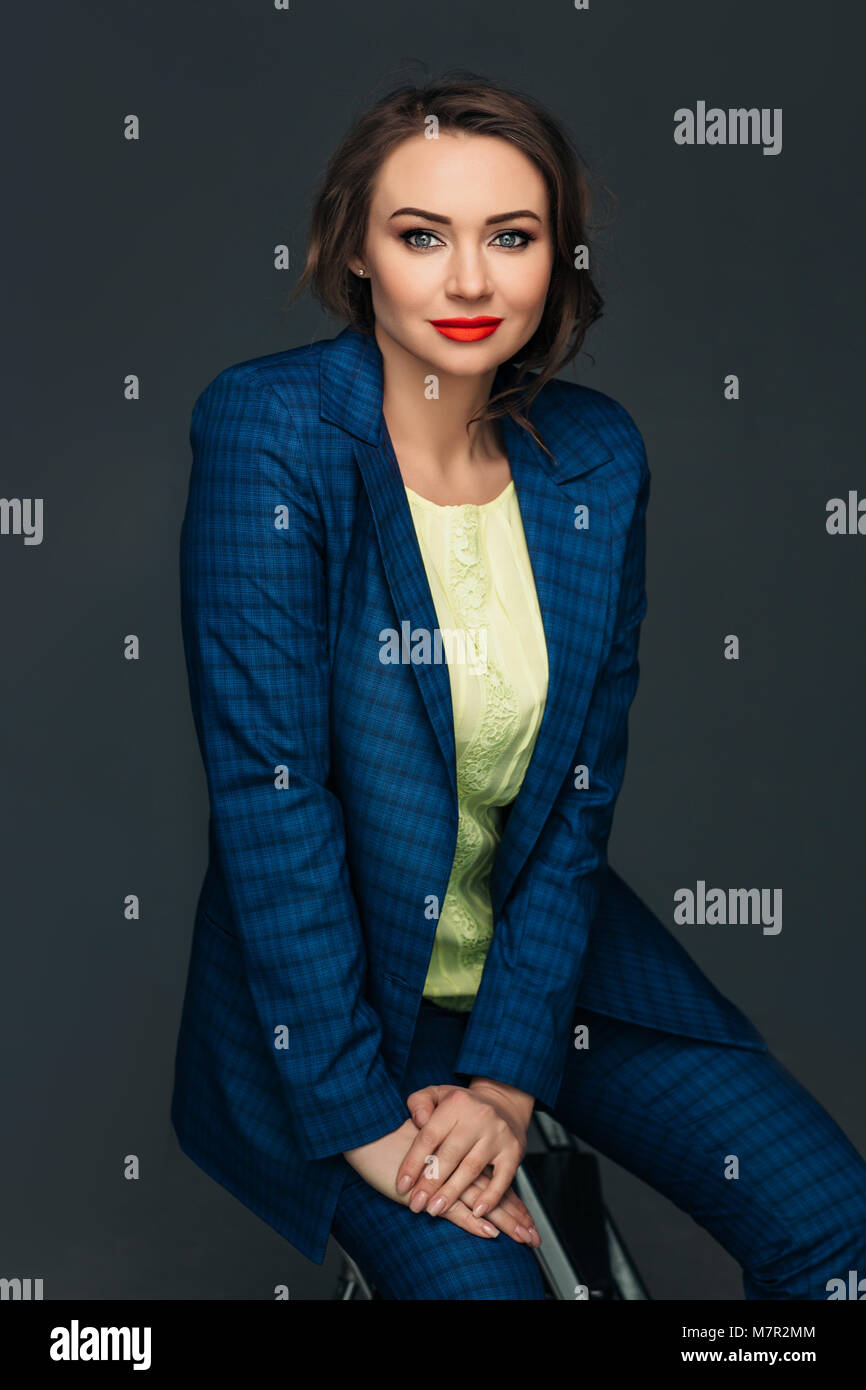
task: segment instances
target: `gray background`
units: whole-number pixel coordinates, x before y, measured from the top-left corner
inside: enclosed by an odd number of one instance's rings
[[[622,400],[644,432],[653,476],[641,685],[632,713],[630,758],[611,842],[610,861],[669,924],[675,888],[696,883],[783,888],[784,928],[772,938],[755,926],[675,928],[701,967],[762,1029],[775,1053],[866,1150],[863,1092],[863,538],[826,535],[825,501],[863,484],[862,17],[843,4],[595,0],[586,14],[568,4],[438,0],[436,5],[293,2],[288,14],[253,0],[139,3],[44,4],[14,17],[6,76],[8,329],[3,496],[45,498],[44,544],[2,535],[5,785],[2,845],[3,1242],[1,1275],[45,1279],[45,1297],[269,1299],[280,1282],[299,1300],[329,1297],[337,1259],[318,1269],[183,1156],[168,1122],[172,1067],[195,903],[206,858],[206,792],[188,702],[179,624],[177,548],[190,462],[187,434],[193,398],[227,364],[338,332],[311,301],[283,310],[301,267],[312,184],[355,113],[399,78],[461,67],[525,88],[557,113],[619,202],[601,263],[607,314],[589,336],[576,378]],[[742,1299],[739,1266],[687,1216],[623,1169],[603,1160],[606,1198],[655,1298]],[[783,107],[783,153],[770,158],[757,147],[679,148],[672,140],[674,109],[707,105]],[[133,111],[143,122],[138,144],[122,139],[122,118]],[[741,635],[741,661],[722,661],[722,636]],[[741,402],[721,399],[725,373],[741,375]],[[124,634],[140,634],[141,661],[121,660]],[[141,375],[141,402],[123,401],[125,373]],[[141,894],[141,922],[123,920],[125,893]],[[291,272],[273,270],[272,247],[291,245]],[[125,1154],[141,1156],[141,1180],[123,1180]]]

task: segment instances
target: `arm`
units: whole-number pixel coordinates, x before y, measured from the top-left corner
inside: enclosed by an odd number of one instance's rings
[[[307,1160],[336,1155],[404,1125],[406,1109],[380,1052],[381,1021],[363,995],[367,956],[345,857],[345,830],[341,805],[326,785],[329,769],[329,685],[324,528],[288,410],[272,388],[246,368],[226,370],[209,385],[195,403],[191,424],[193,464],[180,548],[182,624],[194,719],[207,777],[212,825],[256,1011],[282,1087],[297,1142]],[[281,1025],[289,1029],[287,1049],[274,1045]],[[280,767],[288,769],[288,787],[278,786]]]
[[[454,1069],[462,1075],[505,1083],[552,1106],[555,1102],[568,1052],[571,1022],[591,923],[597,913],[602,878],[607,866],[607,845],[617,797],[624,775],[628,742],[628,713],[637,689],[639,631],[647,606],[645,587],[645,522],[651,478],[642,439],[627,415],[629,436],[639,461],[633,509],[626,536],[613,638],[606,661],[599,674],[579,740],[557,799],[531,856],[501,912]],[[572,769],[577,762],[588,765],[590,786],[575,790]]]

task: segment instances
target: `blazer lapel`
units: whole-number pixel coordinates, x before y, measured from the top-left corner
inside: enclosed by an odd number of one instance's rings
[[[377,444],[359,442],[354,452],[363,477],[373,516],[384,566],[399,622],[408,624],[410,642],[412,632],[420,629],[433,635],[438,626],[438,620],[401,475],[383,417],[381,442]],[[457,797],[456,752],[450,682],[447,665],[443,662],[411,663],[446,766],[453,797]]]
[[[535,746],[520,792],[511,806],[494,861],[490,885],[495,917],[528,857],[573,761],[603,651],[610,589],[610,529],[607,491],[598,479],[585,480],[585,475],[613,456],[605,444],[571,414],[544,401],[542,391],[529,416],[555,457],[552,462],[528,433],[506,416],[502,425],[545,632],[549,667],[547,699]],[[383,361],[374,337],[347,328],[323,350],[320,368],[320,414],[356,437],[354,451],[369,501],[398,622],[433,633],[438,621],[402,478],[382,411]],[[456,807],[457,789],[455,740],[450,684],[446,663],[411,664],[444,761]],[[590,525],[585,531],[574,528],[574,507],[581,502],[589,505]],[[497,371],[493,394],[511,381],[509,367]]]
[[[607,490],[599,480],[584,476],[612,456],[605,444],[570,419],[558,420],[532,408],[531,418],[554,455],[555,466],[527,432],[505,417],[503,429],[546,638],[548,661],[548,694],[533,753],[517,797],[512,804],[494,862],[490,886],[495,917],[538,838],[564,780],[574,766],[580,733],[600,666],[606,628],[610,588],[610,528]],[[589,529],[575,528],[575,507],[585,503],[589,514]]]

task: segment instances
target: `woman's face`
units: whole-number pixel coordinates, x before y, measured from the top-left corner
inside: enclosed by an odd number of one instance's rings
[[[370,280],[377,335],[384,333],[436,372],[473,376],[492,370],[513,356],[532,336],[542,318],[554,256],[547,187],[539,170],[527,156],[505,139],[462,132],[441,132],[436,140],[414,135],[393,149],[380,169],[373,192],[363,255],[349,261],[354,272],[363,266]],[[434,321],[478,318],[500,319],[493,332],[484,324],[442,331]]]

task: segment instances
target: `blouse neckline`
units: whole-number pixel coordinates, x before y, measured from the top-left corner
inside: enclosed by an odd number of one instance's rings
[[[438,504],[420,495],[404,483],[404,487],[407,494],[422,507],[438,512],[456,512],[468,509],[483,512],[496,507],[502,503],[514,489],[514,482],[513,477],[501,492],[495,498],[483,503]]]

